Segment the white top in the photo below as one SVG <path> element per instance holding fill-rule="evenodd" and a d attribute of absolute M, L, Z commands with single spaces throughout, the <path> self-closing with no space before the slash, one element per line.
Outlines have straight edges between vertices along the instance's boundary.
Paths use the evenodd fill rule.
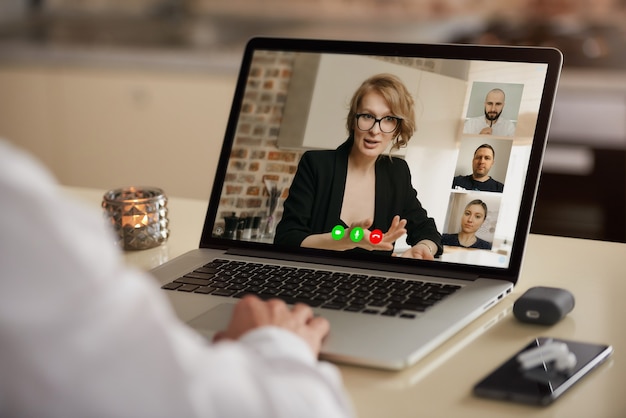
<path fill-rule="evenodd" d="M 509 120 L 501 118 L 498 118 L 492 126 L 492 136 L 514 136 L 516 127 L 514 123 Z M 466 120 L 464 126 L 463 133 L 468 134 L 479 134 L 482 129 L 491 126 L 487 122 L 485 116 L 478 116 Z"/>
<path fill-rule="evenodd" d="M 178 320 L 161 291 L 147 274 L 127 267 L 112 243 L 100 214 L 60 197 L 49 173 L 0 139 L 0 354 L 0 416 L 93 417 L 343 417 L 352 415 L 352 408 L 344 391 L 339 373 L 332 364 L 317 361 L 307 344 L 296 335 L 274 326 L 251 331 L 237 342 L 227 341 L 212 345 Z"/>

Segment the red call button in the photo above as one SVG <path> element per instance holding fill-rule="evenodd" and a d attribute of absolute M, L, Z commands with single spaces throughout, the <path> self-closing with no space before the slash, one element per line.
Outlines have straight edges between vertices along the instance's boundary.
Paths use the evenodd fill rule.
<path fill-rule="evenodd" d="M 381 230 L 377 229 L 372 231 L 371 231 L 369 239 L 372 244 L 378 244 L 382 241 L 383 237 L 383 234 Z"/>

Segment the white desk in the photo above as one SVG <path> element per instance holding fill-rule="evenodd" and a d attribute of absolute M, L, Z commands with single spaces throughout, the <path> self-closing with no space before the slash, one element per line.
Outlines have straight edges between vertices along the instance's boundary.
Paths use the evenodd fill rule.
<path fill-rule="evenodd" d="M 626 244 L 612 243 L 536 235 L 531 235 L 528 243 L 526 257 L 520 282 L 512 294 L 413 367 L 400 372 L 390 372 L 350 366 L 340 366 L 347 387 L 360 417 L 518 417 L 626 417 L 626 363 L 623 356 L 626 351 L 626 332 L 622 321 L 626 321 L 626 276 L 625 272 Z M 542 408 L 474 398 L 471 394 L 472 385 L 536 336 L 549 336 L 582 341 L 608 343 L 615 347 L 613 358 L 581 381 L 552 406 Z M 203 201 L 170 197 L 168 205 L 171 230 L 171 236 L 165 245 L 149 250 L 125 253 L 129 263 L 148 269 L 198 246 L 207 204 Z M 567 288 L 576 296 L 576 307 L 562 322 L 550 327 L 535 326 L 516 322 L 511 313 L 512 303 L 528 288 L 537 285 Z M 94 207 L 99 207 L 104 190 L 63 188 L 69 193 L 78 197 Z"/>

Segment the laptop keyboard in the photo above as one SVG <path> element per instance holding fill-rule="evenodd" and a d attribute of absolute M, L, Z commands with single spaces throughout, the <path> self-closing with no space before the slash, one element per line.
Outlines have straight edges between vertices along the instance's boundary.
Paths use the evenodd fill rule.
<path fill-rule="evenodd" d="M 411 319 L 417 316 L 460 288 L 460 286 L 377 276 L 262 264 L 249 262 L 215 259 L 207 264 L 163 286 L 167 290 L 240 298 L 248 294 L 253 294 L 263 299 L 279 298 L 289 304 L 304 303 L 314 307 L 355 312 L 374 315 L 393 316 Z"/>

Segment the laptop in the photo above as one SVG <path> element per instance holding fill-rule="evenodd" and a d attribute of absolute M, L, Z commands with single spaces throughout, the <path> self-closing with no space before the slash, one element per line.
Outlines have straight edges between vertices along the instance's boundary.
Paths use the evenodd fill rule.
<path fill-rule="evenodd" d="M 311 304 L 316 314 L 329 319 L 332 329 L 323 344 L 321 357 L 330 361 L 398 371 L 415 363 L 512 292 L 520 274 L 562 61 L 561 52 L 550 48 L 433 44 L 410 44 L 300 39 L 252 38 L 246 45 L 199 247 L 152 270 L 181 319 L 207 338 L 227 326 L 234 304 L 245 294 Z M 411 249 L 407 234 L 395 241 L 393 251 L 359 250 L 338 251 L 287 244 L 276 237 L 291 227 L 282 223 L 294 206 L 285 205 L 297 188 L 290 187 L 305 173 L 300 164 L 303 155 L 338 149 L 349 137 L 346 123 L 351 97 L 365 79 L 387 73 L 402 81 L 413 98 L 416 130 L 405 148 L 387 150 L 379 157 L 408 168 L 413 194 L 446 243 L 438 249 L 434 261 L 398 256 Z M 472 178 L 476 154 L 492 153 L 488 176 L 502 186 L 482 191 L 482 183 L 457 185 L 456 179 Z M 335 204 L 311 192 L 296 218 L 309 219 L 311 210 Z M 350 237 L 357 247 L 358 238 L 384 238 L 387 228 L 365 228 Z M 482 211 L 480 226 L 467 233 L 464 216 Z M 320 233 L 329 234 L 355 231 L 337 219 L 336 226 Z M 211 187 L 207 179 L 189 179 L 199 186 Z M 491 128 L 489 133 L 477 131 L 475 125 Z M 327 187 L 345 184 L 335 178 Z M 504 124 L 507 129 L 496 131 L 495 126 Z M 372 130 L 382 123 L 375 119 Z"/>

